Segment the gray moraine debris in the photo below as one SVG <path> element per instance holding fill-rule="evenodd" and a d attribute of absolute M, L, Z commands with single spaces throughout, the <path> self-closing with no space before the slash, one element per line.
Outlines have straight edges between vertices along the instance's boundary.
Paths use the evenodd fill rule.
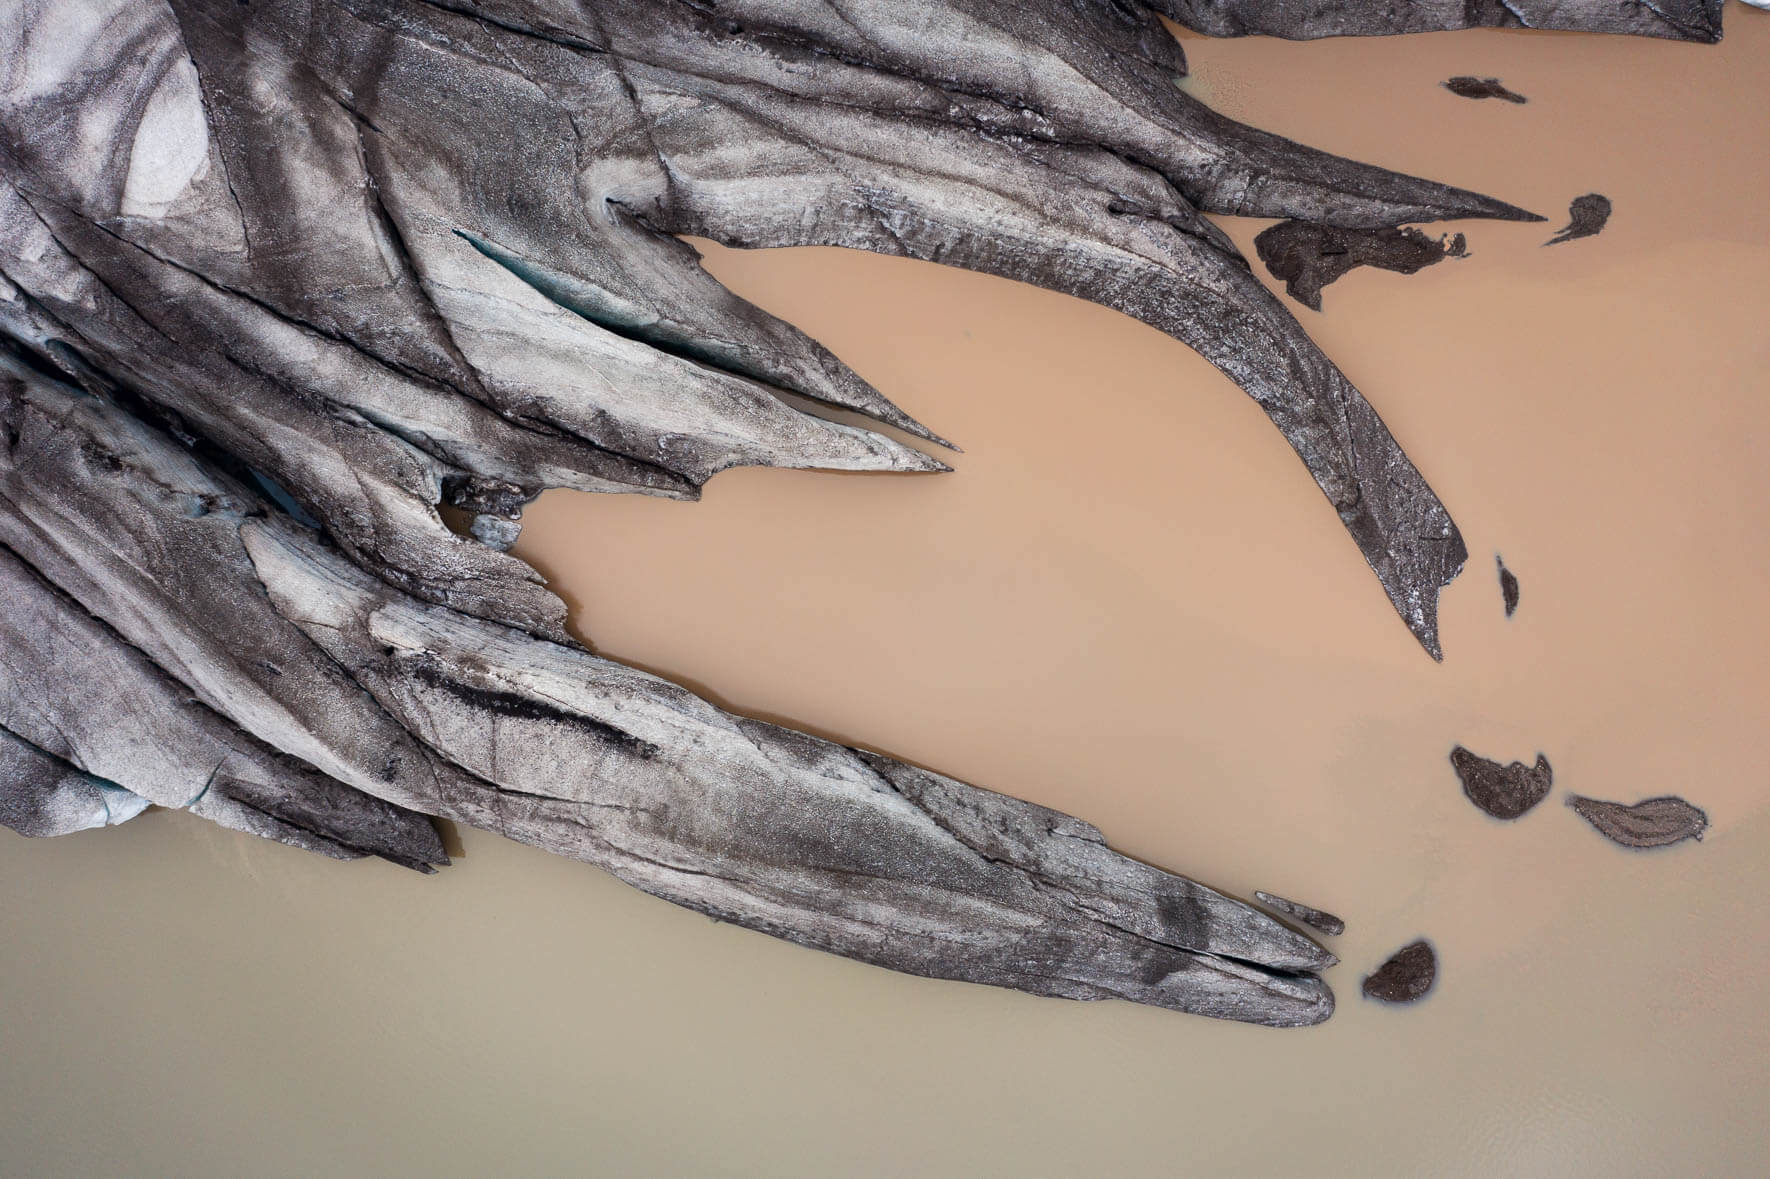
<path fill-rule="evenodd" d="M 1345 928 L 1343 920 L 1333 914 L 1262 891 L 1256 891 L 1254 895 L 1259 903 L 1269 909 L 1289 916 L 1325 934 L 1337 936 L 1343 933 Z"/>
<path fill-rule="evenodd" d="M 1507 618 L 1513 617 L 1519 603 L 1520 587 L 1517 577 L 1506 566 L 1500 556 L 1496 553 L 1496 566 Z"/>
<path fill-rule="evenodd" d="M 1460 233 L 1449 239 L 1434 238 L 1414 228 L 1353 229 L 1288 219 L 1261 232 L 1255 239 L 1256 252 L 1273 276 L 1285 282 L 1288 295 L 1315 311 L 1322 310 L 1321 290 L 1361 265 L 1411 275 L 1448 257 L 1467 257 L 1466 237 Z"/>
<path fill-rule="evenodd" d="M 1362 982 L 1362 992 L 1368 998 L 1389 1003 L 1411 1003 L 1424 997 L 1435 984 L 1437 961 L 1434 949 L 1426 939 L 1418 939 L 1398 951 Z"/>
<path fill-rule="evenodd" d="M 1455 76 L 1440 84 L 1457 96 L 1470 99 L 1482 99 L 1493 98 L 1516 104 L 1524 104 L 1529 101 L 1526 97 L 1505 87 L 1500 79 L 1491 77 Z"/>
<path fill-rule="evenodd" d="M 1701 840 L 1709 822 L 1705 812 L 1677 796 L 1660 796 L 1629 805 L 1570 794 L 1566 803 L 1604 836 L 1617 844 L 1630 848 L 1645 849 L 1672 845 L 1687 839 Z"/>
<path fill-rule="evenodd" d="M 1552 770 L 1547 758 L 1539 752 L 1534 767 L 1515 760 L 1504 767 L 1495 761 L 1480 757 L 1458 744 L 1450 754 L 1450 760 L 1462 784 L 1465 795 L 1482 811 L 1493 817 L 1504 820 L 1517 819 L 1546 798 L 1552 783 Z"/>
<path fill-rule="evenodd" d="M 1601 194 L 1593 193 L 1577 197 L 1571 202 L 1569 211 L 1570 223 L 1544 244 L 1553 245 L 1596 235 L 1605 228 L 1612 213 L 1612 202 Z"/>
<path fill-rule="evenodd" d="M 1722 35 L 1723 0 L 1484 0 L 1480 3 L 1461 0 L 1309 0 L 1150 0 L 1150 6 L 1194 31 L 1213 36 L 1267 35 L 1292 39 L 1413 33 L 1482 27 L 1571 30 L 1639 35 L 1686 41 L 1717 43 Z"/>

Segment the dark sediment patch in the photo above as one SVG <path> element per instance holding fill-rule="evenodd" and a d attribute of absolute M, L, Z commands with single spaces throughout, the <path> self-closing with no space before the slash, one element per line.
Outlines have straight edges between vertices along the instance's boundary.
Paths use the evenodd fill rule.
<path fill-rule="evenodd" d="M 1467 239 L 1460 233 L 1449 239 L 1434 238 L 1412 227 L 1365 229 L 1339 227 L 1298 220 L 1285 220 L 1261 232 L 1254 241 L 1258 256 L 1275 277 L 1285 282 L 1287 294 L 1312 309 L 1320 311 L 1322 289 L 1357 267 L 1370 266 L 1403 274 L 1413 274 L 1446 258 L 1467 256 Z"/>
<path fill-rule="evenodd" d="M 1660 796 L 1629 805 L 1570 794 L 1566 803 L 1604 836 L 1619 845 L 1639 849 L 1663 847 L 1689 839 L 1701 839 L 1709 823 L 1705 812 L 1677 796 Z"/>
<path fill-rule="evenodd" d="M 1545 245 L 1552 245 L 1596 235 L 1605 228 L 1613 208 L 1610 200 L 1601 194 L 1591 193 L 1576 198 L 1571 202 L 1569 211 L 1570 223 L 1551 238 Z"/>
<path fill-rule="evenodd" d="M 1547 797 L 1553 780 L 1552 769 L 1546 757 L 1539 752 L 1533 767 L 1516 760 L 1504 766 L 1495 761 L 1481 757 L 1458 745 L 1451 751 L 1450 760 L 1468 799 L 1489 816 L 1505 820 L 1517 819 Z"/>
<path fill-rule="evenodd" d="M 1435 983 L 1437 967 L 1436 954 L 1428 940 L 1419 939 L 1400 949 L 1362 982 L 1362 990 L 1365 997 L 1389 1003 L 1411 1003 L 1425 996 Z"/>
<path fill-rule="evenodd" d="M 1500 556 L 1496 553 L 1496 563 L 1499 581 L 1507 618 L 1512 617 L 1517 609 L 1520 595 L 1520 587 L 1518 579 L 1506 566 Z"/>
<path fill-rule="evenodd" d="M 1287 915 L 1325 934 L 1338 935 L 1344 932 L 1345 926 L 1343 920 L 1330 913 L 1262 891 L 1256 891 L 1254 895 L 1257 901 L 1268 909 Z"/>
<path fill-rule="evenodd" d="M 1484 99 L 1493 98 L 1516 104 L 1526 104 L 1528 99 L 1504 86 L 1500 79 L 1491 77 L 1455 76 L 1440 84 L 1457 96 L 1472 99 Z"/>

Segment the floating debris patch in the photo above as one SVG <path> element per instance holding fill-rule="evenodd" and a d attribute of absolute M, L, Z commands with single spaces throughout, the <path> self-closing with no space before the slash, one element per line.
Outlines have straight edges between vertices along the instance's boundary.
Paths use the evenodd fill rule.
<path fill-rule="evenodd" d="M 1343 933 L 1345 928 L 1343 920 L 1333 914 L 1262 891 L 1256 891 L 1254 895 L 1257 901 L 1266 908 L 1289 916 L 1325 934 L 1337 936 Z"/>
<path fill-rule="evenodd" d="M 1518 579 L 1513 572 L 1509 570 L 1500 556 L 1496 553 L 1496 563 L 1499 583 L 1505 608 L 1505 613 L 1508 618 L 1513 616 L 1517 608 L 1520 595 L 1520 587 Z"/>
<path fill-rule="evenodd" d="M 1428 941 L 1419 939 L 1400 949 L 1362 982 L 1362 992 L 1368 998 L 1388 1003 L 1411 1003 L 1423 998 L 1432 988 L 1436 980 L 1437 962 L 1435 951 Z"/>
<path fill-rule="evenodd" d="M 1255 239 L 1256 252 L 1273 276 L 1285 282 L 1288 295 L 1314 310 L 1321 310 L 1321 290 L 1358 267 L 1367 266 L 1410 275 L 1450 257 L 1467 257 L 1467 243 L 1463 233 L 1450 238 L 1434 238 L 1412 227 L 1364 229 L 1335 226 L 1297 220 L 1286 220 L 1264 230 Z"/>
<path fill-rule="evenodd" d="M 1506 765 L 1477 755 L 1459 745 L 1451 751 L 1450 760 L 1468 799 L 1489 816 L 1504 820 L 1517 819 L 1546 798 L 1552 784 L 1552 771 L 1548 758 L 1539 752 L 1533 767 L 1516 760 Z"/>
<path fill-rule="evenodd" d="M 1596 235 L 1605 228 L 1613 210 L 1612 202 L 1602 194 L 1592 193 L 1575 198 L 1570 205 L 1569 211 L 1570 223 L 1544 244 L 1553 245 Z"/>
<path fill-rule="evenodd" d="M 1528 102 L 1528 98 L 1509 89 L 1496 77 L 1483 78 L 1472 76 L 1455 76 L 1440 84 L 1458 97 L 1478 100 L 1492 98 L 1515 104 L 1524 104 Z"/>
<path fill-rule="evenodd" d="M 1622 846 L 1639 849 L 1668 846 L 1689 839 L 1701 840 L 1708 825 L 1708 817 L 1704 811 L 1678 796 L 1660 796 L 1629 805 L 1570 794 L 1566 803 L 1606 838 Z"/>

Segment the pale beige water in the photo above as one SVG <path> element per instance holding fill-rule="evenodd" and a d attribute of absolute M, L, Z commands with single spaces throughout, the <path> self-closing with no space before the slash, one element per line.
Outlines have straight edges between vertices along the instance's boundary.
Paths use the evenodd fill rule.
<path fill-rule="evenodd" d="M 1723 48 L 1492 32 L 1310 45 L 1189 40 L 1198 89 L 1235 116 L 1337 151 L 1473 186 L 1559 217 L 1571 197 L 1597 189 L 1618 211 L 1601 238 L 1540 250 L 1552 226 L 1469 224 L 1473 257 L 1408 278 L 1364 270 L 1331 287 L 1307 325 L 1379 408 L 1459 520 L 1474 556 L 1444 598 L 1445 665 L 1417 648 L 1295 458 L 1247 399 L 1178 344 L 1097 307 L 969 274 L 837 251 L 709 255 L 717 274 L 826 342 L 913 413 L 968 448 L 941 479 L 730 472 L 697 505 L 551 494 L 532 510 L 520 550 L 550 574 L 599 650 L 690 681 L 727 705 L 851 740 L 1088 817 L 1123 849 L 1245 895 L 1264 887 L 1341 913 L 1340 1012 L 1322 1029 L 1279 1033 L 1118 1004 L 1080 1005 L 896 976 L 707 922 L 572 863 L 467 830 L 458 864 L 429 880 L 379 863 L 340 866 L 169 813 L 56 841 L 0 839 L 0 1171 L 18 1175 L 610 1174 L 871 1175 L 1263 1174 L 1300 1166 L 1328 1175 L 1737 1175 L 1763 1173 L 1770 1144 L 1770 916 L 1770 621 L 1770 303 L 1758 284 L 1770 263 L 1770 18 L 1733 5 Z M 1640 855 L 1609 846 L 1560 804 L 1565 789 L 1628 800 L 1675 790 L 1710 810 L 1704 843 Z M 1556 794 L 1515 825 L 1486 820 L 1462 798 L 1445 758 L 1455 741 L 1503 759 L 1549 753 Z M 1358 977 L 1418 933 L 1441 950 L 1440 988 L 1415 1009 L 1360 1001 Z M 1523 107 L 1453 98 L 1435 84 L 1453 73 L 1496 74 L 1533 100 Z M 1497 548 L 1523 581 L 1518 617 L 1504 619 L 1491 563 Z"/>

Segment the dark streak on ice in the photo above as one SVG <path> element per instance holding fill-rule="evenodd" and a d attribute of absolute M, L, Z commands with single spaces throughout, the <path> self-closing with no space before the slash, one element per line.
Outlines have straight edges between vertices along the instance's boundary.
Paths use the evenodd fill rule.
<path fill-rule="evenodd" d="M 502 717 L 565 724 L 593 734 L 601 739 L 643 759 L 653 758 L 660 752 L 659 747 L 605 722 L 567 710 L 548 706 L 528 696 L 465 684 L 449 676 L 428 657 L 421 657 L 411 663 L 411 673 L 423 683 L 443 690 L 475 708 Z"/>

